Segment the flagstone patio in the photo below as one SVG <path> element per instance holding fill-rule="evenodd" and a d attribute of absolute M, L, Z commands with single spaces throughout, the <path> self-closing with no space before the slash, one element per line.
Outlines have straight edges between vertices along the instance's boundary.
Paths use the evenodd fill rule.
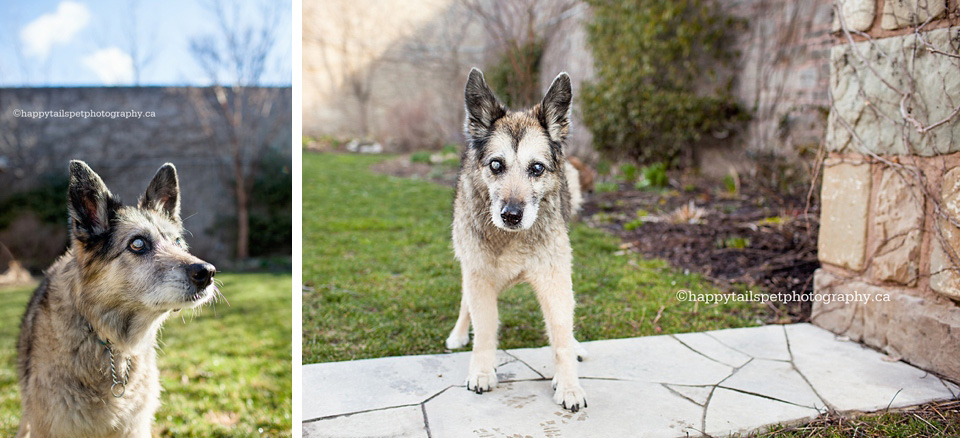
<path fill-rule="evenodd" d="M 773 424 L 808 421 L 826 410 L 852 414 L 958 398 L 960 386 L 809 324 L 796 324 L 624 339 L 583 342 L 589 356 L 579 367 L 582 382 L 590 407 L 573 414 L 552 403 L 552 353 L 548 347 L 499 351 L 497 373 L 501 384 L 491 392 L 478 395 L 463 388 L 470 352 L 385 358 L 305 365 L 303 369 L 303 429 L 305 437 L 535 437 L 718 436 L 755 431 Z"/>

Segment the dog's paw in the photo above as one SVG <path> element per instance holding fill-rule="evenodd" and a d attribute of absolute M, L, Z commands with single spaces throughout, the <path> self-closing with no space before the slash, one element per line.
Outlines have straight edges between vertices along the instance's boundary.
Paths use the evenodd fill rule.
<path fill-rule="evenodd" d="M 498 381 L 495 370 L 491 370 L 482 372 L 470 372 L 466 382 L 466 386 L 467 390 L 475 392 L 478 394 L 482 394 L 484 392 L 488 392 L 497 386 Z"/>
<path fill-rule="evenodd" d="M 553 386 L 555 390 L 554 401 L 565 409 L 575 413 L 581 409 L 587 407 L 587 402 L 585 396 L 585 392 L 579 384 L 580 383 L 566 384 L 560 383 L 555 377 L 553 381 Z"/>
<path fill-rule="evenodd" d="M 469 334 L 467 334 L 460 336 L 453 334 L 451 334 L 446 340 L 445 344 L 447 349 L 452 350 L 461 348 L 467 345 L 470 339 Z"/>

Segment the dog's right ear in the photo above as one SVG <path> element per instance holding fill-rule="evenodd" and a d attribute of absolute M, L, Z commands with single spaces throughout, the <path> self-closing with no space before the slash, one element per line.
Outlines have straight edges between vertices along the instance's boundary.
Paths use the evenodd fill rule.
<path fill-rule="evenodd" d="M 71 222 L 71 231 L 74 237 L 83 242 L 88 242 L 90 238 L 97 236 L 109 230 L 111 220 L 119 207 L 119 203 L 100 178 L 84 161 L 74 160 L 70 162 L 70 180 L 68 192 L 69 200 L 68 206 Z"/>
<path fill-rule="evenodd" d="M 493 128 L 493 123 L 506 115 L 506 110 L 487 85 L 480 70 L 473 68 L 470 73 L 465 89 L 465 104 L 466 110 L 465 131 L 468 141 L 483 137 Z"/>

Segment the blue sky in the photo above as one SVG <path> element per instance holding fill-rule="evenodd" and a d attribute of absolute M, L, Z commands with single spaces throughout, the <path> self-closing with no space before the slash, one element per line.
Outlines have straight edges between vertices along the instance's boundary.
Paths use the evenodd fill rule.
<path fill-rule="evenodd" d="M 41 86 L 120 86 L 135 85 L 134 64 L 142 64 L 139 85 L 209 85 L 212 81 L 195 60 L 189 49 L 191 38 L 207 34 L 218 34 L 211 8 L 212 1 L 167 0 L 162 2 L 119 0 L 43 0 L 27 2 L 11 0 L 0 0 L 0 28 L 5 31 L 0 33 L 0 87 Z M 261 19 L 264 2 L 278 5 L 280 12 L 275 42 L 260 83 L 264 85 L 290 85 L 292 80 L 291 6 L 289 0 L 239 1 L 240 21 L 248 25 Z M 132 40 L 136 42 L 147 63 L 134 63 Z M 230 77 L 225 72 L 220 81 L 229 83 Z M 225 0 L 224 5 L 234 5 L 236 0 Z"/>

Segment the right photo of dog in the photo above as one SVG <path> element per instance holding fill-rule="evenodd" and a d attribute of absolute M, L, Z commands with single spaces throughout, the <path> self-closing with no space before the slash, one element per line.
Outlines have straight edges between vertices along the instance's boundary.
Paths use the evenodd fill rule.
<path fill-rule="evenodd" d="M 304 437 L 404 437 L 865 436 L 960 436 L 960 308 L 960 214 L 957 210 L 960 124 L 957 2 L 858 0 L 765 1 L 565 0 L 304 0 L 302 14 L 302 230 L 300 427 Z"/>

